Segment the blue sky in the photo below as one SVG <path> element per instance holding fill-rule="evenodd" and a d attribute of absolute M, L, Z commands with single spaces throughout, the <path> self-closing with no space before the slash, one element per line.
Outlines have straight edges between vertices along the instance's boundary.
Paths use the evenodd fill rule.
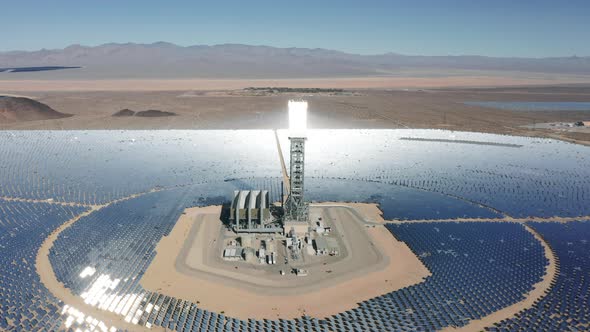
<path fill-rule="evenodd" d="M 111 42 L 132 42 L 147 43 L 165 41 L 183 45 L 235 43 L 289 47 L 327 48 L 362 54 L 373 54 L 391 52 L 406 54 L 435 55 L 473 54 L 495 56 L 523 56 L 542 57 L 553 56 L 590 56 L 590 1 L 477 0 L 353 1 L 314 0 L 237 1 L 221 0 L 217 1 L 115 0 L 0 0 L 2 15 L 0 22 L 0 50 L 60 48 L 73 44 L 94 45 Z"/>

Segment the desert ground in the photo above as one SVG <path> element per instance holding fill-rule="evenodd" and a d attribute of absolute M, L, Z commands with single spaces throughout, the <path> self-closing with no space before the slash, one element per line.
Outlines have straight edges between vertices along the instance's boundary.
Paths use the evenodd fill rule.
<path fill-rule="evenodd" d="M 26 96 L 45 104 L 57 111 L 74 115 L 68 118 L 32 121 L 0 121 L 0 129 L 263 129 L 287 127 L 286 100 L 294 98 L 304 98 L 310 102 L 309 126 L 313 128 L 433 128 L 555 138 L 590 145 L 590 129 L 574 130 L 555 130 L 539 124 L 554 122 L 590 121 L 590 112 L 576 111 L 511 111 L 464 105 L 465 101 L 590 101 L 590 84 L 548 85 L 535 85 L 548 80 L 537 82 L 503 81 L 496 78 L 485 80 L 451 78 L 445 80 L 433 78 L 414 78 L 410 81 L 372 78 L 358 79 L 263 80 L 171 81 L 16 81 L 0 80 L 0 95 Z M 250 86 L 279 86 L 342 89 L 342 93 L 257 93 L 242 89 Z M 157 110 L 175 113 L 175 116 L 157 117 L 114 117 L 113 114 L 124 109 L 136 111 Z M 488 83 L 497 87 L 479 87 Z M 513 86 L 521 83 L 527 86 Z"/>
<path fill-rule="evenodd" d="M 396 240 L 384 226 L 366 227 L 366 233 L 375 249 L 384 256 L 378 263 L 364 268 L 358 265 L 371 256 L 372 248 L 359 248 L 343 261 L 324 267 L 335 270 L 328 276 L 318 272 L 324 268 L 319 266 L 314 276 L 312 269 L 308 280 L 293 280 L 304 277 L 287 276 L 267 279 L 268 287 L 257 285 L 261 278 L 247 273 L 234 272 L 232 263 L 226 264 L 226 269 L 219 264 L 207 265 L 216 253 L 208 252 L 202 246 L 215 247 L 211 242 L 217 237 L 221 223 L 219 219 L 220 207 L 211 207 L 187 209 L 169 235 L 161 240 L 156 249 L 157 255 L 142 278 L 141 283 L 146 289 L 158 291 L 168 295 L 199 302 L 201 307 L 222 312 L 240 318 L 293 318 L 305 315 L 321 318 L 356 307 L 358 302 L 404 287 L 423 281 L 430 273 L 405 244 Z M 349 237 L 352 242 L 358 241 L 363 230 L 363 221 L 355 221 L 351 214 L 346 213 L 348 207 L 340 206 L 329 208 L 343 222 L 358 224 L 354 231 L 357 235 Z M 193 243 L 191 236 L 200 237 L 199 248 L 190 247 L 188 254 L 182 252 L 187 243 Z M 192 258 L 192 266 L 198 265 L 198 269 L 187 269 L 184 262 L 191 257 L 191 250 L 198 256 L 197 262 Z M 286 291 L 280 289 L 286 283 L 279 278 L 292 278 Z M 190 230 L 194 225 L 201 226 L 202 230 L 195 234 Z M 329 205 L 317 206 L 318 209 L 328 209 Z M 377 207 L 368 207 L 365 211 L 374 211 Z M 356 271 L 348 271 L 350 266 L 355 267 Z M 241 284 L 231 277 L 233 276 L 241 280 Z M 167 271 L 166 275 L 160 272 Z"/>
<path fill-rule="evenodd" d="M 450 74 L 444 71 L 438 75 L 434 71 L 420 74 L 408 76 L 387 76 L 324 78 L 286 78 L 264 79 L 212 79 L 206 78 L 184 79 L 177 78 L 163 79 L 131 79 L 127 78 L 113 79 L 55 79 L 51 76 L 47 79 L 38 78 L 24 79 L 20 76 L 16 79 L 1 77 L 0 82 L 0 91 L 28 92 L 33 91 L 170 91 L 195 90 L 200 91 L 233 90 L 251 87 L 285 86 L 296 88 L 316 87 L 321 88 L 366 89 L 436 88 L 445 87 L 495 87 L 518 86 L 540 86 L 570 84 L 590 84 L 590 79 L 587 75 L 577 76 L 532 75 L 532 74 L 521 75 L 511 72 L 505 75 L 484 72 L 466 74 L 462 73 Z"/>

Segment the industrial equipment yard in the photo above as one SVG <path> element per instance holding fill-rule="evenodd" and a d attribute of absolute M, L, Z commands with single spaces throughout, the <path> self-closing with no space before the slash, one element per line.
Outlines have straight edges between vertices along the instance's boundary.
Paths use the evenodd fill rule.
<path fill-rule="evenodd" d="M 321 318 L 356 307 L 357 303 L 422 281 L 430 273 L 404 243 L 395 241 L 383 225 L 367 225 L 348 211 L 349 207 L 318 206 L 311 208 L 320 210 L 324 215 L 336 217 L 336 226 L 345 233 L 346 251 L 353 249 L 354 255 L 346 253 L 321 261 L 318 257 L 308 256 L 310 261 L 298 266 L 308 271 L 308 276 L 300 277 L 290 273 L 281 276 L 279 270 L 290 270 L 291 266 L 280 261 L 277 265 L 250 266 L 243 262 L 224 262 L 219 254 L 220 244 L 220 234 L 219 207 L 191 208 L 183 214 L 170 234 L 162 239 L 156 248 L 157 255 L 140 282 L 146 289 L 155 290 L 197 302 L 203 307 L 243 319 L 252 318 L 294 318 L 304 315 Z"/>

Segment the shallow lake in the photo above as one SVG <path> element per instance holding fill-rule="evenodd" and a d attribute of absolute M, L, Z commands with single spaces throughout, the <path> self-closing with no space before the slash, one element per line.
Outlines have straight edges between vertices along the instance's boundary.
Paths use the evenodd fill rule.
<path fill-rule="evenodd" d="M 504 110 L 519 111 L 590 111 L 590 102 L 515 102 L 479 101 L 463 102 L 467 105 L 484 107 Z"/>

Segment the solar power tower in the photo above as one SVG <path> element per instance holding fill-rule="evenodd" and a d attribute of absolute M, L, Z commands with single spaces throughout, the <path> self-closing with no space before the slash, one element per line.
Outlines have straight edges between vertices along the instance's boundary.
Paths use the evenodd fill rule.
<path fill-rule="evenodd" d="M 303 222 L 308 220 L 308 205 L 304 200 L 304 172 L 305 150 L 307 115 L 307 101 L 301 101 L 291 100 L 288 102 L 289 112 L 289 119 L 290 161 L 289 195 L 285 203 L 285 215 L 287 221 L 301 221 Z"/>

